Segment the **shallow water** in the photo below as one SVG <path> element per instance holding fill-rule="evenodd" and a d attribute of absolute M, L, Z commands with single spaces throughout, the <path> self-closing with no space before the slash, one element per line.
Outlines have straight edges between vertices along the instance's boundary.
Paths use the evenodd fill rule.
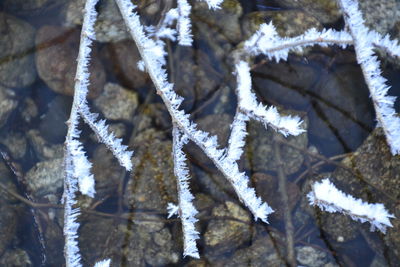
<path fill-rule="evenodd" d="M 309 49 L 306 54 L 290 56 L 287 62 L 269 62 L 260 57 L 253 61 L 252 69 L 253 87 L 262 103 L 277 105 L 281 112 L 302 116 L 307 132 L 299 137 L 284 139 L 275 145 L 276 134 L 253 121 L 249 123 L 245 152 L 238 166 L 251 177 L 251 184 L 259 195 L 275 209 L 267 224 L 255 222 L 246 208 L 238 200 L 231 187 L 202 152 L 190 142 L 186 147 L 192 179 L 191 188 L 196 198 L 195 205 L 199 212 L 197 225 L 200 235 L 198 243 L 201 259 L 182 258 L 181 226 L 178 218 L 167 219 L 166 204 L 177 201 L 175 178 L 173 173 L 170 117 L 147 76 L 135 68 L 138 58 L 133 42 L 123 41 L 113 43 L 104 41 L 95 43 L 93 61 L 97 62 L 93 74 L 97 88 L 93 88 L 89 106 L 112 125 L 113 129 L 134 152 L 134 173 L 126 173 L 103 145 L 98 144 L 92 131 L 82 123 L 82 141 L 93 166 L 97 194 L 93 200 L 79 196 L 82 215 L 79 242 L 84 266 L 92 266 L 97 259 L 110 258 L 115 266 L 290 266 L 285 238 L 289 217 L 293 228 L 294 245 L 298 266 L 398 266 L 400 253 L 399 222 L 392 219 L 394 226 L 386 235 L 369 231 L 369 225 L 351 221 L 348 217 L 338 214 L 327 214 L 309 206 L 306 198 L 311 182 L 327 176 L 342 190 L 372 202 L 381 202 L 398 217 L 399 187 L 394 178 L 400 174 L 400 159 L 389 155 L 383 138 L 375 132 L 375 113 L 352 48 L 344 50 L 336 47 Z M 60 266 L 64 265 L 62 226 L 62 167 L 63 145 L 72 97 L 64 94 L 71 93 L 74 73 L 74 63 L 79 43 L 79 26 L 62 28 L 70 2 L 49 0 L 42 6 L 18 6 L 21 1 L 3 1 L 0 19 L 0 50 L 12 53 L 2 52 L 0 60 L 0 89 L 10 109 L 4 120 L 0 115 L 0 150 L 3 154 L 0 170 L 1 177 L 0 214 L 0 266 Z M 203 129 L 217 135 L 222 148 L 226 144 L 236 105 L 234 90 L 236 84 L 230 54 L 245 38 L 248 19 L 258 11 L 279 12 L 300 9 L 269 1 L 241 1 L 243 13 L 239 14 L 237 2 L 228 0 L 227 11 L 214 16 L 198 6 L 193 13 L 194 46 L 186 49 L 168 42 L 168 71 L 178 93 L 186 98 L 183 107 Z M 399 66 L 383 57 L 382 70 L 392 88 L 389 95 L 400 96 Z M 144 0 L 140 10 L 146 21 L 157 23 L 163 7 L 158 1 L 148 3 Z M 24 21 L 28 33 L 19 31 L 17 38 L 9 24 Z M 13 73 L 20 73 L 13 79 L 6 67 L 15 62 Z M 326 25 L 340 28 L 343 22 L 339 19 L 334 23 Z M 107 1 L 103 1 L 98 10 L 104 11 Z M 278 164 L 277 153 L 282 157 L 283 165 Z M 26 44 L 18 48 L 14 40 Z M 400 111 L 400 102 L 396 101 L 396 110 Z M 107 83 L 120 84 L 124 89 L 114 86 Z M 289 203 L 282 203 L 285 194 Z M 269 21 L 269 17 L 262 13 L 263 19 Z"/>

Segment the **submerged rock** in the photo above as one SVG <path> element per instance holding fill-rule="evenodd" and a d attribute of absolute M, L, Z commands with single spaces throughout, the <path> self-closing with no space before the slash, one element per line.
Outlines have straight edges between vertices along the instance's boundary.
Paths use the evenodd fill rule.
<path fill-rule="evenodd" d="M 134 114 L 138 106 L 138 97 L 136 93 L 129 91 L 122 87 L 117 84 L 107 83 L 104 87 L 103 93 L 95 100 L 95 104 L 101 111 L 106 119 L 111 120 L 123 120 L 128 121 L 132 120 Z"/>
<path fill-rule="evenodd" d="M 36 65 L 40 78 L 54 91 L 60 94 L 72 96 L 74 91 L 76 68 L 77 63 L 76 59 L 78 55 L 80 35 L 78 30 L 56 26 L 42 26 L 38 31 L 36 38 L 36 45 L 37 49 L 36 56 Z M 90 74 L 89 81 L 90 81 L 88 98 L 94 98 L 100 94 L 103 89 L 106 77 L 104 69 L 97 55 L 96 47 L 92 47 L 91 58 L 89 69 Z"/>
<path fill-rule="evenodd" d="M 6 122 L 11 113 L 12 113 L 17 106 L 18 102 L 15 98 L 16 95 L 14 91 L 10 89 L 0 86 L 0 127 L 2 127 Z"/>
<path fill-rule="evenodd" d="M 288 8 L 299 8 L 318 19 L 318 21 L 324 24 L 332 24 L 339 20 L 341 16 L 341 12 L 337 5 L 336 0 L 280 0 L 279 3 L 281 5 Z"/>
<path fill-rule="evenodd" d="M 161 212 L 166 211 L 167 204 L 170 202 L 177 203 L 176 179 L 173 172 L 172 149 L 172 142 L 166 139 L 162 132 L 153 129 L 149 129 L 132 138 L 130 145 L 136 153 L 133 159 L 133 166 L 134 171 L 126 186 L 124 197 L 124 203 L 132 210 L 140 209 L 153 210 Z"/>
<path fill-rule="evenodd" d="M 242 26 L 246 39 L 248 38 L 259 29 L 260 24 L 265 23 L 272 21 L 273 25 L 275 26 L 278 33 L 281 37 L 292 37 L 303 34 L 307 30 L 313 28 L 320 30 L 322 29 L 322 25 L 316 18 L 305 12 L 298 10 L 281 10 L 279 11 L 258 11 L 247 14 L 244 19 Z"/>
<path fill-rule="evenodd" d="M 15 266 L 22 267 L 29 267 L 34 266 L 29 256 L 28 252 L 22 249 L 18 248 L 14 249 L 10 249 L 5 252 L 0 258 L 0 265 L 6 267 L 11 267 Z"/>
<path fill-rule="evenodd" d="M 26 177 L 27 189 L 36 200 L 41 199 L 48 197 L 52 195 L 57 195 L 61 193 L 63 184 L 64 170 L 63 158 L 59 158 L 40 162 L 36 164 L 36 165 L 27 172 Z"/>
<path fill-rule="evenodd" d="M 0 83 L 4 86 L 13 88 L 18 87 L 25 87 L 30 85 L 36 80 L 36 72 L 34 63 L 33 50 L 34 46 L 35 30 L 30 24 L 15 17 L 0 12 L 0 32 L 2 36 L 0 39 Z"/>
<path fill-rule="evenodd" d="M 169 229 L 165 227 L 164 220 L 156 216 L 149 215 L 145 213 L 139 213 L 126 222 L 115 225 L 111 219 L 92 217 L 81 228 L 82 234 L 80 238 L 81 249 L 84 260 L 92 264 L 100 258 L 106 257 L 111 259 L 113 266 L 120 266 L 124 265 L 129 266 L 164 266 L 170 264 L 176 264 L 179 260 L 181 256 L 173 244 L 173 238 Z"/>
<path fill-rule="evenodd" d="M 254 172 L 277 171 L 278 165 L 277 161 L 275 157 L 274 144 L 276 142 L 275 138 L 279 135 L 281 135 L 271 128 L 265 129 L 264 125 L 257 121 L 251 120 L 248 127 L 248 134 L 246 150 L 249 157 L 249 164 Z M 299 170 L 304 160 L 304 154 L 301 150 L 295 149 L 283 143 L 280 150 L 282 161 L 284 162 L 283 169 L 286 174 L 292 174 Z M 308 143 L 308 137 L 306 132 L 296 136 L 281 137 L 283 141 L 302 149 L 307 149 Z M 281 115 L 297 115 L 301 117 L 301 113 L 291 112 L 284 112 L 280 111 Z M 303 118 L 303 123 L 301 127 L 304 129 L 308 128 L 308 118 Z"/>
<path fill-rule="evenodd" d="M 209 223 L 206 231 L 204 235 L 204 239 L 206 247 L 205 254 L 206 252 L 207 257 L 212 258 L 218 257 L 225 252 L 233 250 L 250 240 L 251 236 L 251 225 L 250 227 L 251 218 L 249 213 L 233 202 L 228 201 L 221 205 L 215 207 L 212 212 L 212 218 Z"/>
<path fill-rule="evenodd" d="M 310 267 L 334 267 L 338 266 L 337 264 L 333 263 L 333 260 L 331 256 L 325 252 L 321 250 L 317 250 L 316 248 L 309 246 L 304 246 L 300 247 L 295 247 L 297 256 L 296 257 L 298 261 L 299 264 Z"/>
<path fill-rule="evenodd" d="M 98 17 L 96 21 L 95 26 L 96 40 L 100 42 L 116 42 L 130 37 L 127 31 L 117 6 L 114 0 L 106 0 L 100 2 L 98 12 Z M 65 9 L 63 9 L 63 14 L 64 20 L 63 25 L 69 27 L 73 27 L 77 25 L 82 25 L 83 19 L 83 13 L 85 2 L 84 0 L 71 0 L 67 5 Z"/>

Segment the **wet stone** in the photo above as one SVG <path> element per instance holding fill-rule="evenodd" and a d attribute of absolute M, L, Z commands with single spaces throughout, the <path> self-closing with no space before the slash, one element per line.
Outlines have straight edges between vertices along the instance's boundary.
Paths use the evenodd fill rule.
<path fill-rule="evenodd" d="M 2 37 L 0 39 L 0 56 L 1 60 L 0 69 L 0 82 L 2 86 L 6 86 L 11 88 L 20 87 L 25 87 L 30 85 L 36 80 L 36 73 L 33 54 L 35 30 L 31 25 L 15 17 L 0 12 L 0 32 Z"/>
<path fill-rule="evenodd" d="M 164 266 L 168 264 L 173 264 L 178 262 L 181 256 L 173 245 L 172 235 L 165 225 L 161 218 L 143 213 L 134 216 L 131 221 L 127 225 L 123 224 L 117 225 L 113 224 L 113 220 L 100 218 L 92 218 L 82 226 L 82 233 L 80 239 L 82 254 L 86 261 L 92 263 L 103 257 L 111 258 L 114 265 L 119 267 L 123 263 L 127 266 Z"/>
<path fill-rule="evenodd" d="M 76 60 L 78 54 L 79 46 L 80 34 L 78 30 L 74 29 L 55 26 L 42 26 L 38 31 L 36 38 L 36 46 L 37 50 L 36 57 L 36 65 L 40 78 L 54 91 L 60 94 L 72 96 L 74 91 L 75 76 L 77 63 Z M 88 98 L 94 98 L 100 94 L 102 90 L 105 82 L 106 76 L 103 66 L 98 57 L 96 47 L 92 47 L 91 58 L 91 63 L 89 67 L 90 76 L 89 81 L 90 81 Z"/>
<path fill-rule="evenodd" d="M 0 219 L 0 255 L 3 254 L 7 247 L 9 247 L 11 242 L 16 234 L 18 218 L 21 216 L 21 209 L 14 205 L 10 205 L 9 203 L 4 200 L 0 200 L 0 210 L 1 214 Z"/>
<path fill-rule="evenodd" d="M 256 172 L 277 171 L 278 166 L 275 157 L 274 142 L 277 135 L 281 135 L 271 128 L 265 129 L 264 125 L 257 121 L 251 120 L 248 125 L 247 150 L 249 157 L 249 163 L 255 173 Z M 283 168 L 285 174 L 292 174 L 299 170 L 304 160 L 304 153 L 300 150 L 295 149 L 283 143 L 280 148 L 281 157 L 284 163 Z M 308 137 L 306 132 L 305 132 L 297 136 L 282 137 L 283 141 L 302 149 L 307 149 L 308 143 Z M 280 111 L 280 115 L 295 115 L 303 117 L 301 113 L 291 111 L 289 112 L 284 112 Z M 304 130 L 308 128 L 308 119 L 305 117 L 301 126 Z"/>
<path fill-rule="evenodd" d="M 13 90 L 0 86 L 0 127 L 2 127 L 6 122 L 9 116 L 17 106 L 18 102 L 15 98 L 16 94 Z"/>
<path fill-rule="evenodd" d="M 108 195 L 112 195 L 116 192 L 119 185 L 124 178 L 126 172 L 125 172 L 124 168 L 120 166 L 118 162 L 108 148 L 103 145 L 99 145 L 96 149 L 93 154 L 91 161 L 93 163 L 92 172 L 94 174 L 95 180 L 96 198 L 100 199 Z"/>
<path fill-rule="evenodd" d="M 0 265 L 6 267 L 11 267 L 15 266 L 22 267 L 29 267 L 34 266 L 34 265 L 31 260 L 27 251 L 17 248 L 15 249 L 10 249 L 5 252 L 0 258 Z"/>
<path fill-rule="evenodd" d="M 38 163 L 28 171 L 26 175 L 26 179 L 27 187 L 32 196 L 36 199 L 42 199 L 50 195 L 57 195 L 62 192 L 64 170 L 63 165 L 63 158 L 59 158 L 40 162 Z"/>
<path fill-rule="evenodd" d="M 39 129 L 41 137 L 51 143 L 61 143 L 65 141 L 65 137 L 67 133 L 67 126 L 65 122 L 69 119 L 69 116 L 72 104 L 72 99 L 69 97 L 58 95 L 53 99 L 51 100 L 47 107 L 47 111 L 40 117 Z M 51 131 L 48 130 L 51 129 Z"/>
<path fill-rule="evenodd" d="M 394 0 L 359 0 L 359 6 L 364 18 L 367 27 L 385 35 L 392 29 L 396 22 L 400 21 L 400 6 L 398 1 Z"/>
<path fill-rule="evenodd" d="M 170 202 L 177 203 L 176 182 L 173 171 L 172 150 L 172 145 L 171 141 L 166 139 L 163 133 L 152 129 L 148 129 L 132 139 L 130 145 L 135 152 L 135 157 L 133 157 L 133 167 L 134 171 L 126 187 L 124 197 L 124 203 L 133 210 L 138 209 L 156 210 L 161 212 L 166 211 L 167 204 Z"/>
<path fill-rule="evenodd" d="M 324 24 L 332 24 L 341 18 L 341 13 L 339 9 L 335 0 L 282 0 L 278 2 L 281 5 L 288 8 L 299 8 L 304 11 L 315 17 L 318 21 Z"/>
<path fill-rule="evenodd" d="M 6 136 L 1 136 L 0 141 L 0 143 L 6 146 L 10 152 L 11 155 L 13 159 L 20 159 L 25 155 L 27 147 L 27 140 L 25 136 L 20 132 L 7 132 Z"/>
<path fill-rule="evenodd" d="M 36 15 L 42 13 L 47 9 L 54 7 L 56 5 L 60 5 L 67 1 L 68 0 L 3 0 L 2 3 L 2 7 L 7 11 L 14 14 L 23 15 Z"/>
<path fill-rule="evenodd" d="M 259 267 L 268 266 L 275 267 L 286 266 L 284 261 L 277 251 L 275 242 L 269 235 L 265 233 L 264 235 L 260 235 L 254 240 L 250 246 L 242 249 L 237 250 L 232 257 L 226 260 L 222 261 L 222 266 L 246 266 Z"/>
<path fill-rule="evenodd" d="M 260 24 L 272 21 L 278 33 L 282 37 L 292 37 L 303 34 L 307 30 L 313 28 L 320 30 L 323 28 L 320 22 L 318 22 L 316 18 L 302 11 L 298 10 L 287 10 L 283 11 L 259 11 L 250 13 L 245 16 L 243 23 L 243 29 L 246 39 L 248 38 L 259 29 Z"/>
<path fill-rule="evenodd" d="M 98 16 L 95 25 L 96 40 L 100 42 L 115 42 L 130 38 L 122 18 L 120 14 L 117 6 L 114 0 L 106 0 L 99 3 L 98 8 Z M 64 21 L 63 24 L 67 27 L 73 27 L 77 25 L 82 25 L 83 19 L 83 13 L 85 1 L 83 0 L 71 0 L 63 12 Z"/>
<path fill-rule="evenodd" d="M 295 248 L 296 252 L 296 257 L 297 259 L 299 264 L 306 266 L 313 267 L 335 267 L 339 265 L 333 264 L 333 260 L 330 255 L 329 255 L 323 251 L 315 249 L 315 248 L 308 246 L 304 246 L 302 247 L 297 247 Z"/>
<path fill-rule="evenodd" d="M 218 29 L 222 32 L 225 37 L 232 42 L 239 42 L 241 39 L 241 29 L 239 19 L 243 13 L 241 5 L 238 0 L 225 0 L 222 4 L 220 9 L 214 10 L 210 10 L 208 6 L 205 2 L 193 2 L 193 14 L 194 20 L 207 21 L 207 25 L 208 24 Z"/>
<path fill-rule="evenodd" d="M 21 116 L 24 121 L 24 122 L 28 123 L 32 122 L 33 119 L 38 116 L 38 108 L 34 101 L 30 98 L 25 98 L 22 104 Z"/>
<path fill-rule="evenodd" d="M 204 235 L 204 239 L 206 247 L 205 252 L 206 255 L 211 258 L 218 257 L 219 254 L 232 250 L 240 246 L 250 240 L 251 236 L 251 225 L 250 227 L 251 218 L 249 213 L 238 205 L 232 202 L 228 201 L 223 204 L 218 206 L 213 209 L 210 222 Z"/>
<path fill-rule="evenodd" d="M 134 114 L 138 106 L 138 98 L 137 94 L 124 88 L 117 84 L 111 83 L 107 83 L 104 87 L 104 91 L 94 102 L 97 107 L 102 113 L 106 119 L 111 120 L 123 120 L 128 121 L 132 120 Z"/>
<path fill-rule="evenodd" d="M 146 85 L 149 80 L 149 77 L 147 73 L 140 70 L 137 65 L 141 58 L 134 42 L 129 40 L 122 41 L 111 43 L 106 46 L 103 53 L 105 58 L 110 64 L 107 64 L 109 73 L 114 73 L 123 86 L 130 88 L 137 89 Z"/>
<path fill-rule="evenodd" d="M 358 231 L 359 223 L 354 221 L 349 217 L 339 213 L 333 213 L 323 212 L 320 214 L 321 218 L 321 229 L 328 234 L 331 238 L 337 242 L 345 242 L 353 240 L 357 237 L 359 233 Z"/>
<path fill-rule="evenodd" d="M 282 220 L 284 219 L 284 208 L 282 200 L 280 196 L 281 194 L 278 189 L 278 178 L 262 173 L 255 173 L 251 178 L 255 188 L 258 197 L 260 197 L 270 205 L 274 211 L 270 216 L 277 219 Z M 298 187 L 295 183 L 287 182 L 286 187 L 287 191 L 286 193 L 288 197 L 289 203 L 289 210 L 292 211 L 295 207 L 300 199 L 301 195 L 300 189 Z"/>
<path fill-rule="evenodd" d="M 50 266 L 63 266 L 65 263 L 63 252 L 64 241 L 63 230 L 63 210 L 55 210 L 56 216 L 54 220 L 46 220 L 46 226 L 44 229 L 45 251 L 47 259 L 47 264 Z"/>
<path fill-rule="evenodd" d="M 45 139 L 41 136 L 39 131 L 34 129 L 28 131 L 27 136 L 31 146 L 36 156 L 42 161 L 57 158 L 62 158 L 64 155 L 64 148 L 63 144 L 53 144 Z"/>

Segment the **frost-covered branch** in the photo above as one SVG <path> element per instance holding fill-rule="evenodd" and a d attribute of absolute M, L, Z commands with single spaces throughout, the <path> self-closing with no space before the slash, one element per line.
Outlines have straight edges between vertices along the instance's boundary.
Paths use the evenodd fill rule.
<path fill-rule="evenodd" d="M 121 166 L 122 166 L 128 171 L 132 171 L 132 164 L 131 160 L 133 152 L 127 150 L 128 146 L 122 145 L 122 139 L 116 138 L 112 132 L 109 132 L 108 126 L 105 120 L 97 120 L 98 114 L 92 113 L 89 110 L 89 108 L 85 102 L 79 108 L 80 113 L 85 122 L 87 123 L 96 135 L 99 141 L 107 146 L 107 147 L 113 154 L 119 162 Z"/>
<path fill-rule="evenodd" d="M 94 267 L 109 267 L 111 262 L 111 260 L 110 259 L 107 259 L 100 261 L 95 264 Z"/>
<path fill-rule="evenodd" d="M 179 14 L 178 23 L 177 28 L 178 26 L 178 36 L 179 44 L 185 46 L 191 46 L 193 41 L 192 38 L 190 17 L 191 7 L 187 0 L 178 0 L 177 2 L 178 6 L 178 10 Z"/>
<path fill-rule="evenodd" d="M 371 39 L 371 35 L 365 25 L 365 23 L 356 1 L 350 0 L 339 0 L 340 6 L 343 11 L 346 23 L 349 28 L 351 36 L 353 37 L 355 50 L 358 62 L 360 65 L 374 105 L 378 122 L 378 126 L 382 127 L 391 150 L 392 154 L 400 154 L 400 117 L 397 116 L 394 107 L 395 97 L 389 96 L 387 94 L 390 88 L 386 83 L 386 79 L 381 76 L 380 65 L 376 55 L 374 55 L 373 49 L 374 47 Z M 382 46 L 387 49 L 398 47 L 398 46 L 393 47 L 394 43 L 387 41 Z M 394 54 L 398 54 L 398 48 L 393 51 Z"/>
<path fill-rule="evenodd" d="M 64 209 L 64 232 L 65 240 L 64 253 L 67 267 L 81 266 L 80 259 L 81 258 L 77 240 L 77 231 L 80 225 L 75 221 L 79 214 L 79 208 L 73 208 L 77 203 L 75 199 L 75 195 L 78 190 L 83 194 L 93 197 L 95 192 L 95 183 L 93 175 L 90 170 L 92 165 L 85 154 L 82 144 L 79 140 L 80 134 L 78 127 L 80 117 L 84 118 L 102 142 L 104 142 L 127 170 L 131 170 L 132 166 L 130 159 L 132 152 L 125 151 L 127 147 L 121 145 L 121 140 L 116 139 L 112 134 L 108 134 L 104 121 L 96 122 L 96 115 L 90 113 L 86 103 L 86 97 L 88 92 L 89 80 L 89 73 L 88 69 L 89 65 L 91 48 L 90 47 L 95 37 L 94 30 L 94 25 L 97 14 L 95 8 L 98 0 L 87 0 L 85 4 L 83 24 L 81 32 L 79 52 L 77 62 L 77 69 L 75 78 L 74 95 L 70 116 L 68 123 L 68 130 L 65 142 L 65 154 L 64 158 L 65 162 L 64 191 L 63 195 Z"/>
<path fill-rule="evenodd" d="M 326 178 L 320 182 L 315 182 L 312 186 L 312 191 L 307 196 L 311 205 L 316 205 L 321 208 L 321 209 L 331 213 L 338 212 L 348 215 L 354 220 L 359 221 L 363 223 L 368 221 L 371 225 L 371 230 L 378 229 L 385 234 L 387 227 L 392 227 L 390 220 L 390 218 L 394 218 L 394 215 L 389 213 L 385 208 L 383 204 L 370 204 L 346 194 L 339 190 Z"/>
<path fill-rule="evenodd" d="M 173 151 L 174 173 L 177 179 L 178 203 L 177 209 L 170 210 L 169 218 L 176 212 L 181 219 L 183 235 L 184 249 L 183 256 L 190 256 L 196 258 L 200 258 L 196 244 L 196 239 L 198 239 L 199 235 L 195 228 L 195 224 L 198 220 L 194 216 L 198 213 L 193 204 L 194 196 L 191 194 L 188 182 L 190 178 L 188 169 L 185 162 L 187 160 L 185 154 L 182 149 L 184 145 L 189 141 L 185 136 L 181 134 L 177 127 L 173 127 Z"/>
<path fill-rule="evenodd" d="M 94 31 L 93 26 L 96 19 L 96 15 L 95 6 L 98 0 L 87 0 L 85 6 L 84 17 L 81 34 L 81 39 L 79 51 L 73 104 L 71 110 L 70 117 L 68 123 L 68 131 L 65 143 L 65 170 L 63 199 L 64 203 L 64 231 L 65 240 L 64 253 L 67 267 L 81 266 L 80 261 L 80 254 L 77 240 L 77 232 L 79 225 L 75 220 L 79 215 L 79 209 L 74 207 L 76 204 L 75 195 L 78 190 L 78 180 L 85 181 L 84 184 L 92 186 L 82 191 L 92 195 L 94 194 L 94 184 L 93 177 L 90 173 L 88 161 L 78 140 L 80 133 L 78 129 L 79 117 L 79 104 L 85 101 L 88 89 L 89 80 L 89 75 L 88 68 L 90 56 L 90 46 L 94 37 Z M 85 175 L 85 178 L 78 175 Z"/>
<path fill-rule="evenodd" d="M 128 0 L 116 0 L 123 18 L 131 35 L 137 46 L 148 73 L 155 86 L 158 93 L 161 97 L 167 108 L 175 124 L 184 135 L 195 143 L 212 161 L 228 180 L 230 182 L 239 198 L 250 210 L 256 219 L 259 218 L 266 223 L 268 214 L 273 210 L 257 196 L 254 189 L 248 187 L 249 178 L 244 173 L 240 172 L 237 163 L 226 158 L 225 151 L 218 148 L 217 138 L 197 129 L 197 125 L 189 120 L 189 115 L 178 108 L 182 102 L 184 100 L 174 92 L 172 84 L 167 81 L 167 75 L 164 69 L 163 63 L 159 59 L 159 55 L 153 52 L 159 49 L 150 49 L 156 45 L 153 40 L 146 37 L 138 16 L 134 10 L 135 6 Z"/>
<path fill-rule="evenodd" d="M 353 43 L 353 40 L 350 34 L 344 31 L 337 31 L 330 29 L 325 29 L 320 32 L 313 28 L 308 30 L 304 34 L 291 38 L 279 36 L 274 25 L 270 22 L 269 24 L 261 24 L 260 29 L 247 40 L 244 45 L 244 48 L 246 52 L 253 56 L 261 54 L 265 55 L 270 59 L 275 59 L 278 63 L 281 59 L 286 60 L 290 51 L 301 51 L 303 48 L 316 45 L 324 46 L 333 45 L 338 45 L 343 48 Z"/>
<path fill-rule="evenodd" d="M 238 105 L 240 110 L 248 116 L 263 123 L 266 127 L 270 126 L 281 133 L 286 136 L 290 134 L 293 135 L 298 135 L 305 131 L 300 128 L 301 120 L 299 117 L 285 116 L 280 116 L 276 108 L 272 107 L 267 108 L 260 103 L 257 102 L 256 97 L 251 91 L 251 83 L 250 68 L 247 62 L 241 61 L 236 64 L 236 73 L 238 81 L 237 96 L 238 94 Z"/>

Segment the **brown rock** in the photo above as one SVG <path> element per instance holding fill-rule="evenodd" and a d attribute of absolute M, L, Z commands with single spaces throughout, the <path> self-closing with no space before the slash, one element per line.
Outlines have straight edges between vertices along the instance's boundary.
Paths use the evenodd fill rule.
<path fill-rule="evenodd" d="M 36 60 L 36 64 L 39 75 L 44 82 L 55 92 L 66 95 L 73 95 L 74 87 L 74 80 L 76 69 L 76 59 L 78 54 L 79 44 L 79 31 L 75 29 L 71 29 L 54 26 L 43 26 L 38 31 L 36 37 L 36 45 L 37 49 Z M 103 89 L 106 77 L 104 69 L 96 54 L 96 49 L 92 48 L 92 55 L 89 69 L 90 75 L 89 98 L 94 98 L 100 94 Z"/>
<path fill-rule="evenodd" d="M 110 71 L 113 71 L 117 77 L 121 82 L 125 86 L 131 88 L 137 88 L 145 85 L 149 78 L 148 74 L 138 69 L 137 64 L 141 58 L 134 42 L 129 40 L 114 43 L 110 43 L 107 47 L 106 52 L 106 56 L 109 61 L 111 66 Z"/>

